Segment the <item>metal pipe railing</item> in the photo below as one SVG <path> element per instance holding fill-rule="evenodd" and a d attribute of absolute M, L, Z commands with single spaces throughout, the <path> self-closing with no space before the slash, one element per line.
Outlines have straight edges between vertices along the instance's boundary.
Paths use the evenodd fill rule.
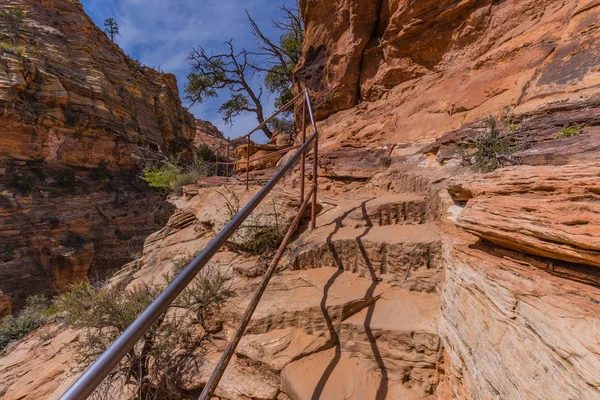
<path fill-rule="evenodd" d="M 280 260 L 283 255 L 292 236 L 295 232 L 308 205 L 312 196 L 313 190 L 311 190 L 307 198 L 303 200 L 300 208 L 281 243 L 275 256 L 272 260 L 268 268 L 258 289 L 253 297 L 242 318 L 238 329 L 230 341 L 202 392 L 199 399 L 202 400 L 207 400 L 211 399 L 217 386 L 229 363 L 255 311 Z"/>
<path fill-rule="evenodd" d="M 245 312 L 242 317 L 240 324 L 226 348 L 200 396 L 199 400 L 207 400 L 211 399 L 240 341 L 244 334 L 259 303 L 273 275 L 280 260 L 283 255 L 292 236 L 296 230 L 305 211 L 309 203 L 312 202 L 311 219 L 311 228 L 315 229 L 316 210 L 317 177 L 318 135 L 309 98 L 306 91 L 306 96 L 303 104 L 302 139 L 305 146 L 306 144 L 305 137 L 306 127 L 305 123 L 307 110 L 310 115 L 314 133 L 310 140 L 315 140 L 314 150 L 313 171 L 313 184 L 306 198 L 304 198 L 304 181 L 305 159 L 306 152 L 302 152 L 300 192 L 301 190 L 301 206 L 279 247 L 277 252 L 264 275 L 261 284 L 249 304 Z"/>
<path fill-rule="evenodd" d="M 290 159 L 246 205 L 219 233 L 206 247 L 136 319 L 98 359 L 94 362 L 60 398 L 60 400 L 80 400 L 87 399 L 163 313 L 165 313 L 171 304 L 181 293 L 241 225 L 277 184 L 293 167 L 310 148 L 314 141 L 316 155 L 317 132 L 314 118 L 310 115 L 314 130 L 313 135 L 303 143 Z M 310 98 L 306 94 L 307 108 L 311 114 Z M 310 191 L 314 201 L 316 189 L 313 182 L 313 189 Z M 313 200 L 312 216 L 316 215 L 316 205 Z M 288 233 L 285 238 L 286 243 L 292 235 Z M 303 202 L 302 207 L 306 208 L 307 200 Z M 297 225 L 298 216 L 292 225 Z M 302 93 L 293 100 L 296 101 Z"/>
<path fill-rule="evenodd" d="M 290 146 L 256 159 L 251 159 L 250 149 L 251 143 L 251 136 L 265 126 L 278 115 L 292 107 L 298 99 L 302 99 L 304 109 L 303 114 L 304 121 L 306 119 L 306 90 L 296 96 L 259 125 L 249 133 L 243 136 L 237 138 L 225 144 L 220 145 L 215 151 L 216 158 L 215 169 L 215 175 L 219 176 L 219 165 L 225 166 L 226 172 L 226 182 L 229 182 L 229 166 L 233 166 L 234 172 L 237 170 L 237 166 L 242 163 L 246 163 L 246 188 L 248 191 L 250 178 L 250 168 L 251 164 L 274 155 L 287 152 L 299 147 L 300 146 Z M 230 158 L 230 150 L 237 144 L 241 144 L 243 139 L 246 139 L 246 162 L 240 162 L 236 160 L 232 162 Z M 222 155 L 223 151 L 227 153 L 224 161 L 219 161 L 219 155 Z M 303 133 L 303 144 L 305 140 L 305 133 Z M 305 160 L 304 158 L 303 165 Z"/>
<path fill-rule="evenodd" d="M 310 117 L 311 123 L 313 127 L 315 139 L 314 153 L 313 160 L 313 193 L 312 204 L 311 227 L 312 230 L 316 229 L 316 217 L 317 203 L 318 169 L 317 160 L 318 162 L 318 147 L 319 139 L 311 103 L 309 95 L 307 89 L 305 92 L 305 102 L 308 109 L 308 114 Z"/>

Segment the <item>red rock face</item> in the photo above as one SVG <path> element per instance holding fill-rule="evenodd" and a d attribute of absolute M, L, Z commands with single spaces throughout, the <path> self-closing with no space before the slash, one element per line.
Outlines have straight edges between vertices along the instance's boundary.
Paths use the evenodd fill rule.
<path fill-rule="evenodd" d="M 85 13 L 81 3 L 67 0 L 14 0 L 10 6 L 21 6 L 26 14 L 17 39 L 16 50 L 0 50 L 0 163 L 4 165 L 0 170 L 0 289 L 13 300 L 13 311 L 20 310 L 28 294 L 45 293 L 50 295 L 74 282 L 89 278 L 103 279 L 138 255 L 145 237 L 167 221 L 171 208 L 164 204 L 164 195 L 149 190 L 138 178 L 144 156 L 143 147 L 161 148 L 165 151 L 188 148 L 195 135 L 196 124 L 193 118 L 181 105 L 175 77 L 140 65 L 110 41 Z M 93 177 L 102 161 L 107 164 L 104 177 Z M 33 158 L 40 164 L 32 168 Z"/>
<path fill-rule="evenodd" d="M 404 0 L 379 0 L 332 2 L 319 0 L 302 2 L 306 31 L 304 56 L 297 70 L 299 85 L 310 89 L 316 98 L 319 119 L 352 107 L 362 100 L 376 100 L 400 84 L 406 83 L 428 96 L 430 105 L 421 100 L 421 106 L 432 109 L 433 103 L 445 104 L 441 112 L 462 113 L 479 107 L 485 102 L 494 102 L 497 106 L 529 102 L 528 110 L 549 102 L 548 96 L 557 96 L 564 100 L 574 100 L 573 92 L 592 87 L 600 78 L 597 68 L 599 33 L 593 28 L 599 12 L 592 1 L 576 4 L 552 0 L 541 1 L 514 0 L 497 3 L 489 1 L 454 0 L 413 2 Z"/>
<path fill-rule="evenodd" d="M 368 1 L 346 0 L 339 2 L 304 0 L 300 3 L 305 22 L 304 56 L 297 70 L 297 79 L 306 87 L 319 94 L 314 101 L 316 117 L 322 119 L 337 111 L 349 108 L 355 105 L 359 98 L 358 78 L 360 74 L 363 53 L 375 30 L 379 12 L 378 1 Z"/>
<path fill-rule="evenodd" d="M 380 162 L 383 156 L 402 160 L 450 132 L 457 131 L 463 137 L 466 129 L 493 114 L 500 117 L 510 114 L 519 122 L 517 134 L 534 138 L 536 148 L 521 155 L 525 164 L 564 164 L 584 158 L 592 162 L 598 148 L 596 115 L 600 100 L 597 88 L 600 83 L 600 72 L 597 65 L 600 43 L 595 23 L 600 17 L 600 9 L 591 2 L 574 5 L 570 2 L 517 0 L 492 3 L 488 1 L 348 1 L 334 7 L 329 2 L 317 0 L 302 2 L 306 30 L 304 56 L 297 69 L 297 90 L 305 87 L 310 90 L 320 122 L 322 174 L 337 179 L 368 179 L 386 168 Z M 562 127 L 572 124 L 585 124 L 585 139 L 555 140 Z"/>
<path fill-rule="evenodd" d="M 206 144 L 210 148 L 214 150 L 217 147 L 226 142 L 225 138 L 218 128 L 211 123 L 207 121 L 196 120 L 196 133 L 194 137 L 194 145 L 198 146 L 202 144 Z"/>
<path fill-rule="evenodd" d="M 140 155 L 139 145 L 146 144 L 166 148 L 179 141 L 191 140 L 195 132 L 194 119 L 181 106 L 175 76 L 163 74 L 143 66 L 128 57 L 101 32 L 84 12 L 81 4 L 62 0 L 47 1 L 43 3 L 23 0 L 12 2 L 25 10 L 26 16 L 19 34 L 18 44 L 23 54 L 14 55 L 4 52 L 0 57 L 0 113 L 2 120 L 0 127 L 4 133 L 0 142 L 0 156 L 26 160 L 32 157 L 44 157 L 47 161 L 80 167 L 96 167 L 101 160 L 109 161 L 112 168 L 130 168 L 138 165 L 134 155 Z"/>

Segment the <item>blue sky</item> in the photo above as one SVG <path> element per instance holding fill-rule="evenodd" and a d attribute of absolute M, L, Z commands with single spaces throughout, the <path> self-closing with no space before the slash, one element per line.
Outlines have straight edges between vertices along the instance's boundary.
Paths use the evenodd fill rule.
<path fill-rule="evenodd" d="M 184 96 L 183 90 L 190 68 L 186 59 L 192 47 L 202 45 L 208 50 L 221 51 L 225 40 L 234 39 L 234 45 L 239 48 L 255 49 L 256 45 L 247 22 L 245 11 L 247 9 L 264 31 L 274 38 L 278 35 L 272 26 L 271 20 L 279 17 L 279 6 L 285 2 L 289 6 L 294 5 L 292 0 L 81 0 L 86 11 L 99 27 L 103 28 L 103 22 L 106 18 L 114 17 L 120 25 L 120 35 L 115 41 L 133 58 L 150 67 L 160 68 L 164 71 L 173 73 L 177 76 L 182 100 Z M 219 99 L 213 99 L 201 105 L 197 105 L 190 109 L 196 118 L 211 121 L 227 136 L 233 138 L 243 135 L 257 125 L 255 114 L 245 114 L 238 117 L 233 127 L 226 126 L 218 113 L 218 109 L 226 95 Z M 272 112 L 272 99 L 268 99 L 267 116 Z M 257 76 L 255 84 L 261 84 Z"/>

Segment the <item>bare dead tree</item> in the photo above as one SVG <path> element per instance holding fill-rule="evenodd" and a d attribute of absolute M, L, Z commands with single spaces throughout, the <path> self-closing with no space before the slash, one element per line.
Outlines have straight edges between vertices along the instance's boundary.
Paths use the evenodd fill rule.
<path fill-rule="evenodd" d="M 187 99 L 193 104 L 203 102 L 209 98 L 217 96 L 219 90 L 228 90 L 231 94 L 231 98 L 221 105 L 219 111 L 227 124 L 232 124 L 234 118 L 244 112 L 254 113 L 260 125 L 265 121 L 264 111 L 262 103 L 263 90 L 261 87 L 257 93 L 249 82 L 254 71 L 252 67 L 253 63 L 250 59 L 258 54 L 242 50 L 236 53 L 232 40 L 225 42 L 228 51 L 216 54 L 210 54 L 202 47 L 194 48 L 188 58 L 193 70 L 189 75 L 185 90 Z M 265 125 L 262 130 L 269 139 L 273 136 L 271 130 Z"/>

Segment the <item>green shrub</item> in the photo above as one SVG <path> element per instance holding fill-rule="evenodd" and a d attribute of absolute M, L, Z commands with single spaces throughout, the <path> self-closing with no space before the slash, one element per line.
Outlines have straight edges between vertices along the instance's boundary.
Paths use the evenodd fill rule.
<path fill-rule="evenodd" d="M 199 161 L 210 162 L 215 162 L 216 158 L 214 153 L 207 144 L 201 144 L 197 147 L 196 152 L 196 156 Z"/>
<path fill-rule="evenodd" d="M 55 185 L 60 188 L 71 190 L 75 189 L 77 183 L 75 171 L 71 170 L 59 170 L 55 175 Z"/>
<path fill-rule="evenodd" d="M 113 371 L 105 381 L 105 386 L 109 387 L 117 382 L 119 387 L 127 384 L 136 387 L 135 398 L 142 400 L 187 398 L 179 389 L 186 368 L 189 373 L 189 368 L 197 351 L 207 336 L 194 336 L 193 320 L 181 314 L 167 311 L 161 316 Z M 121 290 L 104 286 L 96 286 L 89 283 L 83 283 L 73 286 L 59 298 L 59 308 L 67 312 L 66 322 L 69 326 L 82 332 L 77 349 L 79 365 L 83 368 L 96 359 L 147 307 L 164 289 L 161 285 L 140 285 L 128 290 Z M 172 307 L 187 309 L 204 317 L 211 307 L 224 299 L 223 290 L 224 284 L 220 277 L 210 279 L 207 285 L 201 276 L 195 279 L 175 302 Z M 168 276 L 170 282 L 174 278 L 175 274 Z"/>
<path fill-rule="evenodd" d="M 557 139 L 561 139 L 575 137 L 580 135 L 583 129 L 583 126 L 578 125 L 580 126 L 575 126 L 565 127 L 561 130 L 557 137 Z"/>
<path fill-rule="evenodd" d="M 4 24 L 6 31 L 8 33 L 11 43 L 10 43 L 13 47 L 16 42 L 20 29 L 24 16 L 24 11 L 21 6 L 17 6 L 9 9 L 0 10 L 0 19 Z"/>
<path fill-rule="evenodd" d="M 223 274 L 220 269 L 208 266 L 200 272 L 182 293 L 174 303 L 174 307 L 186 309 L 192 311 L 196 317 L 196 321 L 205 328 L 209 316 L 218 310 L 222 302 L 233 294 L 229 287 L 227 278 Z M 189 255 L 178 260 L 174 264 L 173 275 L 165 275 L 166 282 L 171 282 L 173 278 L 180 274 L 195 256 Z"/>
<path fill-rule="evenodd" d="M 18 57 L 22 57 L 24 54 L 25 49 L 21 46 L 15 46 L 13 47 L 10 43 L 4 42 L 0 42 L 0 48 L 3 52 L 14 55 Z"/>
<path fill-rule="evenodd" d="M 74 250 L 79 250 L 83 248 L 87 242 L 87 239 L 77 233 L 72 231 L 68 231 L 67 234 L 66 238 L 62 241 L 62 245 L 66 247 L 70 248 Z"/>
<path fill-rule="evenodd" d="M 191 166 L 186 169 L 179 164 L 178 158 L 173 157 L 168 161 L 163 162 L 162 166 L 153 168 L 148 168 L 143 171 L 143 178 L 148 184 L 151 187 L 167 191 L 172 191 L 181 195 L 183 186 L 195 183 L 201 178 L 209 175 L 211 167 L 209 163 L 199 160 L 196 164 Z"/>
<path fill-rule="evenodd" d="M 165 190 L 173 190 L 176 181 L 181 178 L 183 171 L 182 167 L 179 166 L 177 160 L 171 157 L 170 161 L 165 161 L 162 166 L 153 168 L 148 168 L 143 171 L 143 179 L 147 182 L 150 187 Z"/>
<path fill-rule="evenodd" d="M 284 235 L 278 224 L 269 225 L 260 227 L 250 227 L 251 231 L 248 232 L 247 239 L 243 241 L 239 247 L 244 251 L 256 255 L 261 255 L 277 249 L 283 240 Z"/>
<path fill-rule="evenodd" d="M 135 319 L 161 292 L 161 287 L 141 285 L 130 290 L 119 290 L 106 287 L 98 287 L 85 282 L 74 286 L 67 292 L 60 296 L 59 307 L 68 313 L 66 321 L 71 328 L 82 330 L 77 349 L 78 361 L 81 367 L 85 367 L 95 360 Z M 105 385 L 109 386 L 119 380 L 119 387 L 124 384 L 133 385 L 137 388 L 135 397 L 142 400 L 157 399 L 176 399 L 184 397 L 177 389 L 181 375 L 180 371 L 184 365 L 182 350 L 188 344 L 191 333 L 188 326 L 179 317 L 163 314 L 113 371 L 105 381 Z M 100 387 L 99 392 L 106 388 Z"/>
<path fill-rule="evenodd" d="M 2 350 L 10 343 L 21 339 L 47 322 L 50 313 L 48 311 L 49 301 L 44 295 L 29 296 L 26 301 L 26 308 L 22 310 L 18 317 L 9 316 L 4 318 L 0 323 L 0 350 Z"/>
<path fill-rule="evenodd" d="M 278 248 L 285 234 L 284 227 L 279 224 L 277 208 L 273 198 L 273 210 L 274 220 L 265 213 L 258 213 L 254 212 L 242 225 L 230 240 L 239 250 L 257 255 L 266 255 L 273 250 Z M 227 217 L 223 223 L 228 224 L 239 212 L 241 208 L 241 200 L 239 195 L 234 191 L 227 187 L 224 188 L 229 193 L 224 193 L 216 191 L 224 199 L 227 210 Z"/>
<path fill-rule="evenodd" d="M 518 164 L 519 160 L 513 155 L 521 146 L 517 141 L 508 135 L 501 132 L 497 129 L 497 118 L 491 115 L 486 121 L 488 128 L 487 132 L 476 137 L 474 141 L 475 145 L 475 152 L 469 156 L 465 156 L 477 172 L 488 173 L 505 166 Z"/>
<path fill-rule="evenodd" d="M 383 166 L 387 168 L 391 166 L 392 160 L 393 159 L 389 156 L 384 156 L 380 158 L 380 162 Z"/>
<path fill-rule="evenodd" d="M 20 46 L 15 46 L 12 50 L 12 54 L 16 56 L 21 57 L 24 55 L 25 49 L 24 47 Z"/>

